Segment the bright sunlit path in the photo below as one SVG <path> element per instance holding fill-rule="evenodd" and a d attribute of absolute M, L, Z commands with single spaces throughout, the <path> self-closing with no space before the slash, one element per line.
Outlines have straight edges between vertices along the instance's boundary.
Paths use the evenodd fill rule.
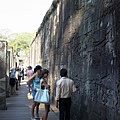
<path fill-rule="evenodd" d="M 45 14 L 51 5 L 53 0 L 0 0 L 0 29 L 7 29 L 11 30 L 11 31 L 16 33 L 27 32 L 32 32 L 37 31 L 42 21 Z"/>

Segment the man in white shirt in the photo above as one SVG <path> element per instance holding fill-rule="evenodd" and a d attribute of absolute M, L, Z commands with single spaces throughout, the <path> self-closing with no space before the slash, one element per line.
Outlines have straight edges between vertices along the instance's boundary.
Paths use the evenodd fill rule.
<path fill-rule="evenodd" d="M 68 78 L 67 77 L 67 70 L 65 69 L 61 69 L 60 72 L 61 79 L 57 81 L 56 98 L 56 107 L 59 108 L 60 114 L 59 118 L 61 119 L 59 120 L 70 120 L 70 113 L 71 101 L 71 97 L 72 93 L 76 91 L 77 85 L 75 88 L 74 81 Z"/>

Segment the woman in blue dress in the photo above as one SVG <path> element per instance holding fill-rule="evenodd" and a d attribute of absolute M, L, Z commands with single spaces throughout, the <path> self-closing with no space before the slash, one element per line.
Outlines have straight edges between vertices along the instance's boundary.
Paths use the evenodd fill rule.
<path fill-rule="evenodd" d="M 40 75 L 42 68 L 40 65 L 37 65 L 34 69 L 34 74 L 29 78 L 27 83 L 28 85 L 32 90 L 33 101 L 32 110 L 32 116 L 31 120 L 36 120 L 36 118 L 40 118 L 39 117 L 39 105 L 41 104 L 34 101 L 35 95 L 37 91 L 37 89 L 40 89 Z M 35 117 L 34 113 L 36 107 L 36 117 Z M 31 85 L 32 83 L 32 87 Z"/>

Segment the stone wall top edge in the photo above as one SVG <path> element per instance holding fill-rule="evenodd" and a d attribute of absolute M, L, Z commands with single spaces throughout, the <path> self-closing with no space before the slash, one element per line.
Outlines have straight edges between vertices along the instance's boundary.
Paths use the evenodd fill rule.
<path fill-rule="evenodd" d="M 61 0 L 53 0 L 53 1 L 50 7 L 46 13 L 41 24 L 36 33 L 35 39 L 36 38 L 38 34 L 43 27 L 45 23 L 53 12 L 57 7 L 57 6 Z"/>
<path fill-rule="evenodd" d="M 35 37 L 30 44 L 30 47 L 32 45 L 35 40 Z"/>

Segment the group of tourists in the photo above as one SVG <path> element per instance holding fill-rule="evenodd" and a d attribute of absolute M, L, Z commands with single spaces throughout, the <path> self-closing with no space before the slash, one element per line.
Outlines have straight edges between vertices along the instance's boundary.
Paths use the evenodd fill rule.
<path fill-rule="evenodd" d="M 37 93 L 39 89 L 43 89 L 44 90 L 45 88 L 48 89 L 50 96 L 50 85 L 48 83 L 46 78 L 48 77 L 49 73 L 50 72 L 46 69 L 44 69 L 39 65 L 37 65 L 34 69 L 34 71 L 32 71 L 32 67 L 30 66 L 29 65 L 27 74 L 28 78 L 27 84 L 29 89 L 30 94 L 32 94 L 33 100 L 31 115 L 32 115 L 31 120 L 36 120 L 38 119 L 43 120 L 47 120 L 49 111 L 50 111 L 50 100 L 48 103 L 44 103 L 45 109 L 45 111 L 41 118 L 39 116 L 39 106 L 41 102 L 36 102 L 35 99 Z M 60 114 L 59 115 L 59 119 L 62 120 L 70 120 L 70 111 L 71 101 L 71 97 L 72 93 L 76 91 L 78 87 L 77 85 L 76 87 L 73 81 L 67 77 L 67 70 L 63 68 L 63 69 L 60 70 L 60 73 L 61 79 L 57 81 L 56 86 L 56 106 L 59 110 Z M 30 90 L 31 88 L 32 92 Z"/>
<path fill-rule="evenodd" d="M 10 88 L 10 94 L 13 95 L 18 95 L 18 92 L 17 91 L 19 90 L 19 86 L 21 86 L 20 83 L 21 83 L 21 79 L 23 79 L 23 69 L 19 68 L 12 68 L 10 74 L 10 78 L 9 82 Z"/>

